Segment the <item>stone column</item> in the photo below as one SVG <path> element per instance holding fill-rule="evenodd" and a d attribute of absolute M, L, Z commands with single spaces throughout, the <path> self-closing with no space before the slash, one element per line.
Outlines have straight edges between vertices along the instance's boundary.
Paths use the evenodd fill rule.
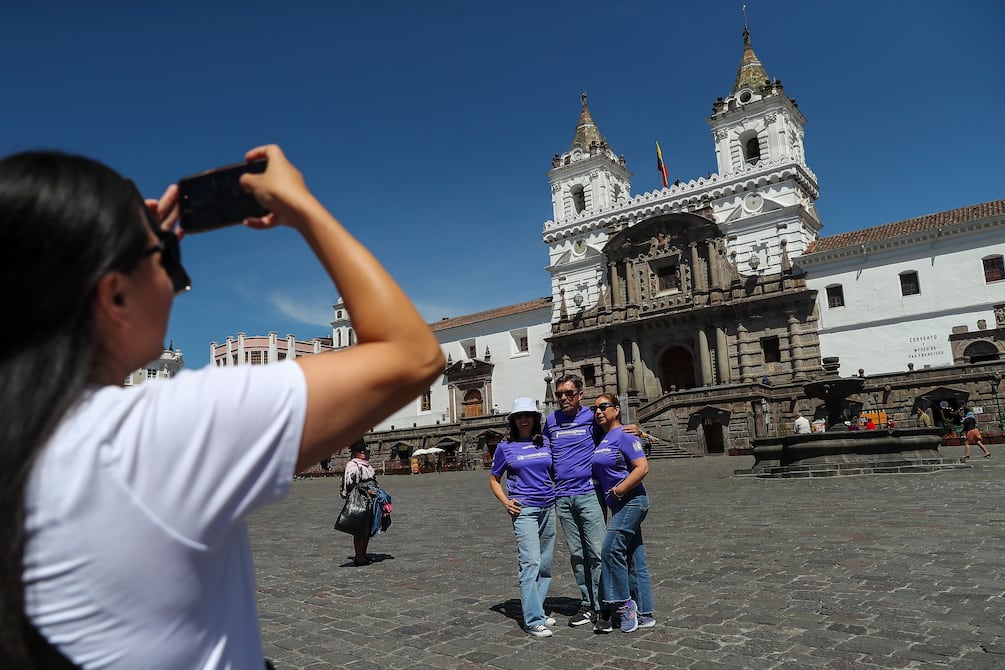
<path fill-rule="evenodd" d="M 713 377 L 712 376 L 711 358 L 706 331 L 704 327 L 700 327 L 697 333 L 697 346 L 700 363 L 701 377 L 701 386 L 711 386 Z"/>
<path fill-rule="evenodd" d="M 609 303 L 612 309 L 622 305 L 623 298 L 622 287 L 622 280 L 619 271 L 619 266 L 615 263 L 610 263 L 609 268 L 611 280 L 611 294 Z"/>
<path fill-rule="evenodd" d="M 717 364 L 719 376 L 719 380 L 721 384 L 727 384 L 731 382 L 731 374 L 727 338 L 724 326 L 715 326 L 715 332 L 716 344 Z"/>
<path fill-rule="evenodd" d="M 748 356 L 745 351 L 747 340 L 748 331 L 742 323 L 737 323 L 737 351 L 739 382 L 744 382 L 748 379 L 750 372 L 748 364 L 749 360 Z"/>
<path fill-rule="evenodd" d="M 711 284 L 711 288 L 721 288 L 721 283 L 720 270 L 718 260 L 718 256 L 714 240 L 710 239 L 706 243 Z"/>
<path fill-rule="evenodd" d="M 706 278 L 701 270 L 700 261 L 697 244 L 698 243 L 693 242 L 689 243 L 691 260 L 693 289 L 695 291 L 700 291 L 705 289 L 707 285 Z"/>
<path fill-rule="evenodd" d="M 625 263 L 627 291 L 627 302 L 632 305 L 639 305 L 639 291 L 637 273 L 630 262 Z"/>
<path fill-rule="evenodd" d="M 788 316 L 789 353 L 791 362 L 791 373 L 793 381 L 800 381 L 804 379 L 802 360 L 801 334 L 799 320 L 792 312 Z"/>
<path fill-rule="evenodd" d="M 616 367 L 617 389 L 618 394 L 626 394 L 629 383 L 626 365 L 626 355 L 624 343 L 617 343 L 616 350 Z"/>

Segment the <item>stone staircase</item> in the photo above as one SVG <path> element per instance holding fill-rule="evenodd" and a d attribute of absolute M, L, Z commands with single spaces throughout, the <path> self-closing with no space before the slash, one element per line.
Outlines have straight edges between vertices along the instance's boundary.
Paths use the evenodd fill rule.
<path fill-rule="evenodd" d="M 657 442 L 653 442 L 647 458 L 652 459 L 675 458 L 693 458 L 697 457 L 685 449 L 675 445 L 667 440 L 661 439 Z"/>

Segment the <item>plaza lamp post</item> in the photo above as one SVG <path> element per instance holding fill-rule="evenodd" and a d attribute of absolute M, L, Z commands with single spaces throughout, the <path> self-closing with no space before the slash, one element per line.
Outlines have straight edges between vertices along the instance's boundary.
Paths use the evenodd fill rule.
<path fill-rule="evenodd" d="M 872 395 L 874 411 L 876 414 L 876 418 L 875 422 L 878 430 L 881 426 L 885 428 L 885 424 L 882 420 L 881 413 L 881 408 L 879 404 L 879 396 L 878 392 L 874 392 L 870 395 Z"/>

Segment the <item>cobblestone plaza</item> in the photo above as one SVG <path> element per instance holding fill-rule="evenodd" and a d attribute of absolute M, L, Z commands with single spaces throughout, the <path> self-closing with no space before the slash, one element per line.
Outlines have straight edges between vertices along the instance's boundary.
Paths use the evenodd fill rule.
<path fill-rule="evenodd" d="M 352 538 L 331 529 L 340 504 L 337 478 L 296 481 L 287 501 L 258 512 L 249 522 L 258 576 L 258 599 L 265 651 L 280 670 L 315 668 L 573 669 L 738 668 L 1005 668 L 1005 451 L 992 458 L 972 460 L 970 468 L 925 474 L 770 480 L 732 477 L 733 471 L 751 466 L 750 456 L 654 461 L 646 481 L 653 507 L 643 527 L 655 594 L 657 627 L 626 634 L 595 635 L 590 628 L 566 625 L 579 600 L 561 533 L 556 546 L 554 576 L 547 604 L 558 621 L 553 638 L 535 639 L 520 630 L 515 543 L 507 516 L 489 492 L 487 470 L 384 477 L 380 483 L 394 498 L 393 526 L 369 544 L 374 565 L 352 568 Z M 962 456 L 962 447 L 942 448 L 945 457 Z"/>

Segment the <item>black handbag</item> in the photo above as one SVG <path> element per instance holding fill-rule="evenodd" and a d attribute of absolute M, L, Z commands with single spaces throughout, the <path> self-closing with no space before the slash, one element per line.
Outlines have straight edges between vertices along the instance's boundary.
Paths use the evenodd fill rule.
<path fill-rule="evenodd" d="M 369 492 L 371 488 L 376 488 L 376 479 L 369 478 L 356 483 L 347 493 L 344 505 L 334 525 L 334 529 L 356 536 L 369 536 L 373 520 L 374 498 Z"/>

